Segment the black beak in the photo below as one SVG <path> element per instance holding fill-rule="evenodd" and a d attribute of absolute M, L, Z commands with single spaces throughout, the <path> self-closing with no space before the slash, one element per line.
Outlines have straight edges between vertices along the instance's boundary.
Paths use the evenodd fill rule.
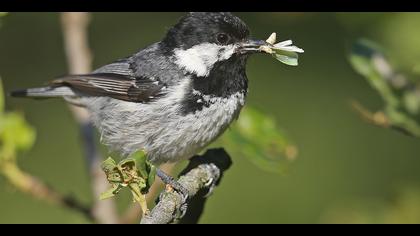
<path fill-rule="evenodd" d="M 262 52 L 260 48 L 260 47 L 265 45 L 269 45 L 268 43 L 263 40 L 247 40 L 247 41 L 240 43 L 236 51 L 237 53 L 242 54 L 248 54 Z"/>

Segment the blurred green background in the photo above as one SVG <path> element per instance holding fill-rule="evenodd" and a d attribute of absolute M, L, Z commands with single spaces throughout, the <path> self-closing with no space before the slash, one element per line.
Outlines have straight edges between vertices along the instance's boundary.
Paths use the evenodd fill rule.
<path fill-rule="evenodd" d="M 256 55 L 249 60 L 247 71 L 250 82 L 248 104 L 275 117 L 277 124 L 285 130 L 299 148 L 299 154 L 285 176 L 264 171 L 254 165 L 248 160 L 232 152 L 233 165 L 208 202 L 200 223 L 366 223 L 398 222 L 420 223 L 420 140 L 386 129 L 375 127 L 363 121 L 350 107 L 350 101 L 356 99 L 372 110 L 382 109 L 382 100 L 365 80 L 351 68 L 348 59 L 351 44 L 360 37 L 368 38 L 382 45 L 390 55 L 391 61 L 399 70 L 414 79 L 420 75 L 420 50 L 419 37 L 420 13 L 235 13 L 248 24 L 254 37 L 264 39 L 272 32 L 277 32 L 278 40 L 293 39 L 294 43 L 305 50 L 298 67 L 289 67 L 278 62 L 268 56 Z M 49 100 L 39 101 L 20 99 L 13 99 L 9 97 L 6 101 L 8 110 L 22 111 L 30 124 L 36 128 L 37 138 L 33 149 L 19 155 L 19 163 L 22 168 L 39 177 L 61 192 L 71 194 L 88 203 L 91 198 L 89 180 L 79 142 L 78 128 L 63 100 Z M 0 72 L 6 91 L 43 84 L 56 76 L 65 74 L 67 70 L 58 13 L 11 13 L 3 18 L 0 33 Z M 179 19 L 184 13 L 93 13 L 89 33 L 91 46 L 94 56 L 94 68 L 131 54 L 144 47 L 161 39 L 165 31 Z M 17 192 L 0 176 L 0 223 L 89 223 L 83 216 L 70 210 L 53 206 Z M 123 199 L 119 203 L 121 208 L 128 202 Z"/>

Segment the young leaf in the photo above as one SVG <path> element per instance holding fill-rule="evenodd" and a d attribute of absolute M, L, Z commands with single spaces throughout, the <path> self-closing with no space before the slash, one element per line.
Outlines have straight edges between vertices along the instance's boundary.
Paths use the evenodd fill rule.
<path fill-rule="evenodd" d="M 277 126 L 274 119 L 250 107 L 246 107 L 242 112 L 238 120 L 221 138 L 222 145 L 232 152 L 237 153 L 247 158 L 262 169 L 273 172 L 282 173 L 287 169 L 289 162 L 295 158 L 297 154 L 297 148 L 292 144 L 290 142 L 286 136 Z"/>
<path fill-rule="evenodd" d="M 144 150 L 140 150 L 129 156 L 135 160 L 136 160 L 137 168 L 140 173 L 140 176 L 145 179 L 147 183 L 144 189 L 142 189 L 142 192 L 146 192 L 146 193 L 153 183 L 155 179 L 156 171 L 156 167 L 147 161 L 147 156 L 145 151 Z"/>
<path fill-rule="evenodd" d="M 116 166 L 116 162 L 110 157 L 108 157 L 101 165 L 102 170 L 106 173 L 110 173 L 113 172 Z"/>
<path fill-rule="evenodd" d="M 2 116 L 0 126 L 0 142 L 7 148 L 12 148 L 18 150 L 26 150 L 30 148 L 33 144 L 35 140 L 35 130 L 27 124 L 22 114 L 18 113 L 7 113 Z"/>
<path fill-rule="evenodd" d="M 128 187 L 133 196 L 133 200 L 139 203 L 143 211 L 144 212 L 148 212 L 145 196 L 154 180 L 156 172 L 156 168 L 148 162 L 144 151 L 138 151 L 128 158 L 121 160 L 118 164 L 110 157 L 102 163 L 102 168 L 106 175 L 108 180 L 112 185 L 112 188 L 101 194 L 100 198 L 103 199 L 109 198 L 114 196 L 124 187 Z"/>
<path fill-rule="evenodd" d="M 146 154 L 143 150 L 139 150 L 131 155 L 130 158 L 132 158 L 135 160 L 137 168 L 140 173 L 140 176 L 144 177 L 142 178 L 147 178 L 148 174 L 147 167 L 147 158 Z"/>
<path fill-rule="evenodd" d="M 122 188 L 122 186 L 118 184 L 114 184 L 111 188 L 106 191 L 102 193 L 101 192 L 100 199 L 100 200 L 104 200 L 115 196 Z"/>
<path fill-rule="evenodd" d="M 149 189 L 151 187 L 155 180 L 156 174 L 156 168 L 153 164 L 152 166 L 151 164 L 149 174 L 147 178 L 147 189 Z"/>

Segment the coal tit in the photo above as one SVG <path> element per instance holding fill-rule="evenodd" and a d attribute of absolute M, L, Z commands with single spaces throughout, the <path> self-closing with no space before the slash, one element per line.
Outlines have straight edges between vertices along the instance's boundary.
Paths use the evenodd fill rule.
<path fill-rule="evenodd" d="M 145 150 L 151 163 L 158 164 L 190 158 L 221 135 L 238 116 L 245 103 L 248 86 L 246 71 L 246 63 L 249 55 L 259 51 L 260 46 L 267 44 L 264 40 L 250 40 L 248 27 L 242 20 L 230 13 L 218 13 L 190 13 L 180 19 L 176 25 L 169 29 L 162 41 L 155 43 L 128 57 L 104 66 L 88 74 L 63 76 L 52 81 L 45 87 L 33 88 L 12 92 L 13 96 L 34 97 L 62 97 L 71 103 L 86 107 L 90 112 L 92 121 L 99 131 L 103 142 L 113 150 L 120 152 L 123 156 L 127 156 L 139 150 Z"/>

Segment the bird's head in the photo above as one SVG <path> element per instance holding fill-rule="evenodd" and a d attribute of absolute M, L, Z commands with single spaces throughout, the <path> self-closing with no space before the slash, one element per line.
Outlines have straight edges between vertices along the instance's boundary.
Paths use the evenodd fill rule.
<path fill-rule="evenodd" d="M 222 12 L 197 12 L 190 13 L 185 16 L 173 27 L 169 30 L 162 43 L 175 57 L 176 63 L 187 71 L 194 74 L 199 77 L 206 77 L 217 64 L 222 64 L 226 62 L 233 65 L 236 65 L 244 69 L 247 57 L 252 53 L 259 52 L 258 48 L 263 45 L 268 44 L 262 40 L 251 40 L 249 37 L 249 29 L 245 23 L 239 18 L 230 13 Z"/>

